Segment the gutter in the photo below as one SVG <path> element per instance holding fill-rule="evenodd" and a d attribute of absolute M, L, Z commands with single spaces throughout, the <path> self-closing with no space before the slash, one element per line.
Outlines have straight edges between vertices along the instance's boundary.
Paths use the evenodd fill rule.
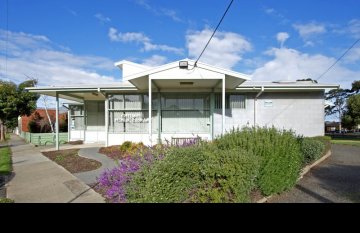
<path fill-rule="evenodd" d="M 263 85 L 261 88 L 261 89 L 257 94 L 254 99 L 254 127 L 256 127 L 256 109 L 258 97 L 260 97 L 260 96 L 264 91 L 265 89 Z"/>

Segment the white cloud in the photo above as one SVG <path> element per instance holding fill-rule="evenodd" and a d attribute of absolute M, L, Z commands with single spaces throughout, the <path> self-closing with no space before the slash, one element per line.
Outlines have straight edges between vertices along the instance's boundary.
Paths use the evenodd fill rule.
<path fill-rule="evenodd" d="M 282 48 L 285 42 L 290 36 L 288 33 L 284 32 L 279 32 L 276 37 L 278 41 L 281 45 Z"/>
<path fill-rule="evenodd" d="M 154 44 L 150 41 L 152 40 L 144 34 L 140 32 L 124 32 L 126 33 L 119 32 L 114 28 L 110 28 L 108 34 L 109 37 L 111 41 L 120 42 L 134 42 L 142 44 L 143 46 L 142 50 L 145 51 L 153 51 L 158 50 L 167 52 L 171 52 L 180 55 L 184 54 L 183 53 L 183 49 L 170 46 L 161 44 Z"/>
<path fill-rule="evenodd" d="M 5 67 L 5 50 L 0 50 L 0 78 L 10 80 L 16 83 L 20 83 L 26 79 L 26 75 L 31 77 L 38 78 L 40 86 L 56 85 L 89 84 L 112 83 L 116 80 L 112 77 L 99 74 L 98 71 L 111 71 L 115 68 L 112 61 L 106 58 L 93 56 L 82 56 L 69 53 L 69 52 L 57 49 L 57 46 L 46 37 L 37 35 L 28 34 L 20 32 L 9 32 L 7 68 L 7 75 Z M 5 44 L 6 35 L 6 31 L 0 29 L 0 44 Z"/>
<path fill-rule="evenodd" d="M 335 58 L 325 56 L 320 54 L 310 55 L 293 49 L 283 48 L 272 48 L 265 53 L 274 58 L 257 69 L 253 72 L 253 80 L 269 81 L 280 80 L 293 80 L 307 78 L 316 79 L 335 62 Z M 319 80 L 319 82 L 341 84 L 342 87 L 349 88 L 355 77 L 360 77 L 360 70 L 351 70 L 339 64 L 335 67 Z"/>
<path fill-rule="evenodd" d="M 103 23 L 107 23 L 111 22 L 111 19 L 110 18 L 105 16 L 100 13 L 98 13 L 93 16 L 99 20 L 99 21 Z"/>
<path fill-rule="evenodd" d="M 171 9 L 162 8 L 161 11 L 162 15 L 163 13 L 164 15 L 169 17 L 173 20 L 177 22 L 183 22 L 183 20 L 178 17 L 176 11 Z"/>
<path fill-rule="evenodd" d="M 250 42 L 241 35 L 236 33 L 230 32 L 224 32 L 218 31 L 214 36 L 206 50 L 202 56 L 200 60 L 202 62 L 229 69 L 236 65 L 242 58 L 242 56 L 245 52 L 250 51 L 252 47 Z M 210 37 L 213 31 L 209 29 L 205 29 L 201 31 L 188 31 L 186 37 L 188 51 L 190 59 L 197 59 Z"/>
<path fill-rule="evenodd" d="M 304 40 L 308 40 L 310 37 L 324 33 L 327 31 L 325 25 L 323 24 L 312 22 L 311 23 L 305 24 L 294 24 L 293 27 L 297 30 L 300 35 Z"/>
<path fill-rule="evenodd" d="M 298 31 L 298 32 L 300 36 L 303 40 L 305 44 L 304 43 L 304 47 L 311 47 L 315 46 L 315 42 L 314 41 L 315 37 L 326 32 L 327 32 L 326 26 L 324 24 L 313 22 L 306 24 L 293 24 L 293 28 Z"/>
<path fill-rule="evenodd" d="M 266 8 L 264 9 L 265 13 L 270 15 L 277 12 L 275 10 L 274 8 Z"/>
<path fill-rule="evenodd" d="M 306 41 L 304 45 L 304 47 L 314 47 L 315 45 L 316 44 L 312 41 Z"/>
<path fill-rule="evenodd" d="M 162 65 L 166 63 L 167 62 L 167 58 L 163 56 L 158 55 L 154 55 L 149 58 L 145 59 L 144 59 L 142 64 L 148 66 L 153 67 Z"/>
<path fill-rule="evenodd" d="M 360 19 L 354 19 L 350 21 L 348 25 L 349 32 L 356 38 L 359 38 L 360 36 Z"/>
<path fill-rule="evenodd" d="M 360 19 L 352 19 L 346 24 L 348 25 L 334 25 L 334 27 L 333 32 L 339 34 L 345 34 L 352 37 L 357 39 L 360 38 Z"/>
<path fill-rule="evenodd" d="M 350 63 L 354 63 L 360 61 L 360 47 L 354 47 L 353 49 L 349 51 L 349 52 L 344 58 L 345 62 Z"/>
<path fill-rule="evenodd" d="M 177 14 L 177 12 L 173 9 L 164 8 L 160 8 L 160 9 L 154 6 L 149 4 L 147 0 L 134 0 L 135 3 L 140 6 L 158 16 L 166 16 L 177 22 L 184 22 Z"/>
<path fill-rule="evenodd" d="M 137 32 L 129 32 L 123 33 L 116 31 L 118 30 L 114 28 L 110 28 L 109 31 L 108 35 L 111 41 L 122 42 L 132 42 L 143 43 L 150 42 L 150 40 L 145 34 Z"/>
<path fill-rule="evenodd" d="M 264 12 L 268 15 L 278 19 L 278 21 L 279 19 L 281 24 L 285 24 L 289 23 L 289 21 L 283 14 L 279 13 L 276 9 L 268 7 L 263 7 Z"/>

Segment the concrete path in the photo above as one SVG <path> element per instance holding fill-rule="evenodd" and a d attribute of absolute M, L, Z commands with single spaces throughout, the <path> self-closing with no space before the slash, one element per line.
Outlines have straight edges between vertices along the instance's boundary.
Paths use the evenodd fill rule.
<path fill-rule="evenodd" d="M 332 145 L 332 154 L 329 158 L 319 165 L 311 169 L 311 171 L 305 175 L 293 189 L 288 192 L 270 199 L 269 203 L 345 203 L 360 202 L 360 147 L 341 145 Z"/>
<path fill-rule="evenodd" d="M 93 184 L 96 182 L 96 178 L 99 177 L 102 172 L 107 169 L 111 169 L 117 166 L 116 162 L 105 155 L 98 153 L 100 147 L 93 147 L 89 148 L 81 148 L 78 153 L 79 155 L 80 156 L 91 159 L 101 162 L 102 166 L 96 170 L 85 172 L 73 174 L 87 184 Z"/>
<path fill-rule="evenodd" d="M 9 143 L 10 147 L 11 145 L 13 166 L 13 174 L 7 186 L 7 197 L 14 200 L 18 203 L 84 203 L 88 202 L 93 203 L 101 203 L 105 201 L 101 196 L 84 183 L 62 167 L 42 155 L 39 149 L 30 144 L 26 144 L 21 138 L 13 134 Z"/>

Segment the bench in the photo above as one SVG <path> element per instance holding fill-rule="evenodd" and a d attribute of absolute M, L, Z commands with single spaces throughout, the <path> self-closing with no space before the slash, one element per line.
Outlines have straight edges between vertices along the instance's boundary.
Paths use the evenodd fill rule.
<path fill-rule="evenodd" d="M 197 136 L 198 137 L 171 137 L 171 145 L 180 146 L 186 144 L 197 144 L 201 141 L 201 137 Z"/>

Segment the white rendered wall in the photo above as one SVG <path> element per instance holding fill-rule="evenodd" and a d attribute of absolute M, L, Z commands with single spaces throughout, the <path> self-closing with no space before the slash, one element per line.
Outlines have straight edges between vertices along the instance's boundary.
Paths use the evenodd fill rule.
<path fill-rule="evenodd" d="M 269 127 L 274 126 L 281 129 L 290 129 L 295 130 L 296 134 L 311 137 L 324 135 L 324 123 L 325 119 L 324 110 L 324 95 L 323 91 L 312 92 L 268 93 L 265 91 L 258 99 L 256 106 L 256 125 Z M 242 109 L 226 110 L 226 129 L 227 131 L 234 127 L 254 126 L 254 100 L 255 94 L 251 94 L 247 93 L 246 109 Z M 216 110 L 214 116 L 214 129 L 215 135 L 221 135 L 221 110 Z"/>
<path fill-rule="evenodd" d="M 70 130 L 70 141 L 83 140 L 84 138 L 84 130 Z"/>

